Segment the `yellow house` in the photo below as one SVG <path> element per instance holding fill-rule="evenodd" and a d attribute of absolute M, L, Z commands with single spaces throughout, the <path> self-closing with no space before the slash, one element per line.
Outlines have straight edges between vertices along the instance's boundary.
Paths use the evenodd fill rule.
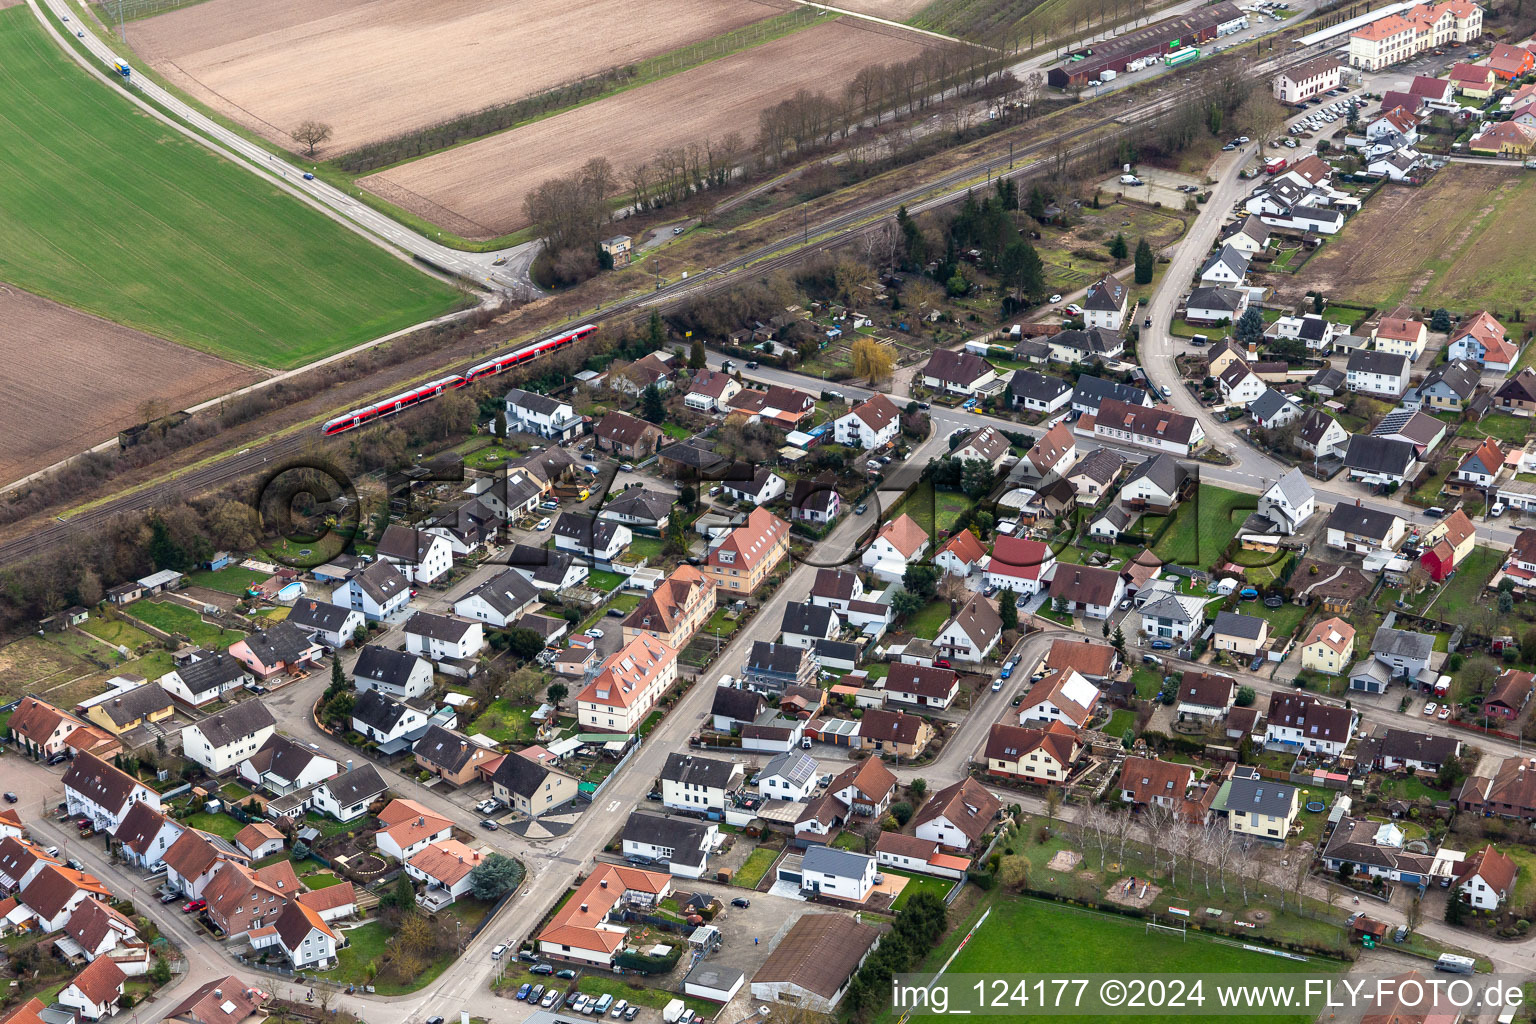
<path fill-rule="evenodd" d="M 1473 152 L 1480 152 L 1517 155 L 1529 155 L 1536 147 L 1536 129 L 1515 121 L 1495 123 L 1487 130 L 1469 141 L 1468 148 Z"/>
<path fill-rule="evenodd" d="M 1297 787 L 1261 777 L 1251 769 L 1238 767 L 1230 781 L 1226 801 L 1230 832 L 1284 843 L 1299 810 L 1299 799 Z"/>
<path fill-rule="evenodd" d="M 1351 663 L 1356 632 L 1353 626 L 1337 616 L 1322 621 L 1313 627 L 1301 649 L 1301 665 L 1303 669 L 1331 675 L 1342 675 Z"/>
<path fill-rule="evenodd" d="M 1024 779 L 1028 781 L 1047 784 L 1064 782 L 1081 749 L 1081 743 L 1076 733 L 1062 722 L 1051 722 L 1043 728 L 1029 728 L 1000 723 L 992 724 L 985 752 L 988 772 L 994 775 Z"/>
<path fill-rule="evenodd" d="M 734 600 L 751 594 L 789 552 L 789 525 L 760 505 L 753 509 L 744 525 L 730 532 L 721 543 L 710 552 L 703 573 L 727 594 L 726 600 Z"/>
<path fill-rule="evenodd" d="M 150 723 L 157 723 L 173 717 L 174 711 L 173 699 L 158 683 L 148 682 L 123 690 L 114 690 L 79 707 L 89 721 L 116 737 Z"/>
<path fill-rule="evenodd" d="M 1418 359 L 1424 352 L 1427 344 L 1427 329 L 1425 324 L 1417 320 L 1393 317 L 1383 317 L 1372 335 L 1376 350 L 1391 354 L 1402 355 L 1412 360 Z"/>

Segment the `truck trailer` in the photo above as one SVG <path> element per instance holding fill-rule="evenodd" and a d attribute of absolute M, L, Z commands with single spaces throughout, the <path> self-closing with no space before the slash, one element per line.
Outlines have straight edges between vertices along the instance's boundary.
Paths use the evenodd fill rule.
<path fill-rule="evenodd" d="M 131 73 L 131 68 L 128 63 L 119 58 L 113 57 L 110 62 L 112 70 L 126 79 L 130 77 Z"/>
<path fill-rule="evenodd" d="M 1265 165 L 1266 173 L 1272 175 L 1279 173 L 1287 168 L 1287 160 L 1282 157 L 1276 157 L 1267 161 Z"/>
<path fill-rule="evenodd" d="M 1188 47 L 1168 54 L 1164 59 L 1163 63 L 1170 68 L 1181 66 L 1198 60 L 1201 54 L 1200 48 Z"/>

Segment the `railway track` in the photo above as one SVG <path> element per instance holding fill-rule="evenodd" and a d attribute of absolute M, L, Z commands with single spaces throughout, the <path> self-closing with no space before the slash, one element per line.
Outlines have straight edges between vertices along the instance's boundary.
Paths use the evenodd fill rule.
<path fill-rule="evenodd" d="M 977 178 L 987 175 L 1023 181 L 1043 171 L 1036 163 L 1009 168 L 1010 156 L 999 155 L 828 218 L 813 227 L 814 241 L 797 245 L 800 233 L 787 235 L 679 282 L 617 302 L 597 316 L 598 322 L 647 315 L 652 308 L 666 309 L 733 285 L 738 271 L 763 274 L 794 265 L 810 255 L 839 249 L 878 227 L 904 205 L 914 214 L 938 209 L 963 199 Z M 48 524 L 0 546 L 0 567 L 17 564 L 125 513 L 145 510 L 237 481 L 319 442 L 318 436 L 296 433 L 246 450 Z M 1058 135 L 1053 135 L 1015 150 L 1010 160 L 1015 164 L 1066 143 L 1068 159 L 1082 156 L 1091 146 L 1139 131 L 1147 122 L 1173 109 L 1183 99 L 1177 94 L 1154 99 Z M 1258 61 L 1248 73 L 1263 79 L 1281 69 L 1304 61 L 1329 47 L 1315 45 Z M 563 333 L 594 317 L 589 314 L 549 328 L 547 334 Z"/>

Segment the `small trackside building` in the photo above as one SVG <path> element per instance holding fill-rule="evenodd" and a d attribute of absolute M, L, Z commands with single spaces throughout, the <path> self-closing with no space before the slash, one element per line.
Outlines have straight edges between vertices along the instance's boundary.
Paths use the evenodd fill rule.
<path fill-rule="evenodd" d="M 1273 92 L 1276 99 L 1283 103 L 1296 104 L 1338 87 L 1342 79 L 1343 66 L 1331 56 L 1321 56 L 1276 74 L 1273 83 Z"/>

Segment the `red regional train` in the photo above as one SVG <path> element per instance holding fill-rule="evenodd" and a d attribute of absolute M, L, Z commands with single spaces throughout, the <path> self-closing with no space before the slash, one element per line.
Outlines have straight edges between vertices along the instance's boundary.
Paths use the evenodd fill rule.
<path fill-rule="evenodd" d="M 598 328 L 594 325 L 588 324 L 489 361 L 472 366 L 464 374 L 457 374 L 428 383 L 327 421 L 322 428 L 324 435 L 334 435 L 362 426 L 434 398 L 446 391 L 498 374 L 511 367 L 591 336 Z"/>

